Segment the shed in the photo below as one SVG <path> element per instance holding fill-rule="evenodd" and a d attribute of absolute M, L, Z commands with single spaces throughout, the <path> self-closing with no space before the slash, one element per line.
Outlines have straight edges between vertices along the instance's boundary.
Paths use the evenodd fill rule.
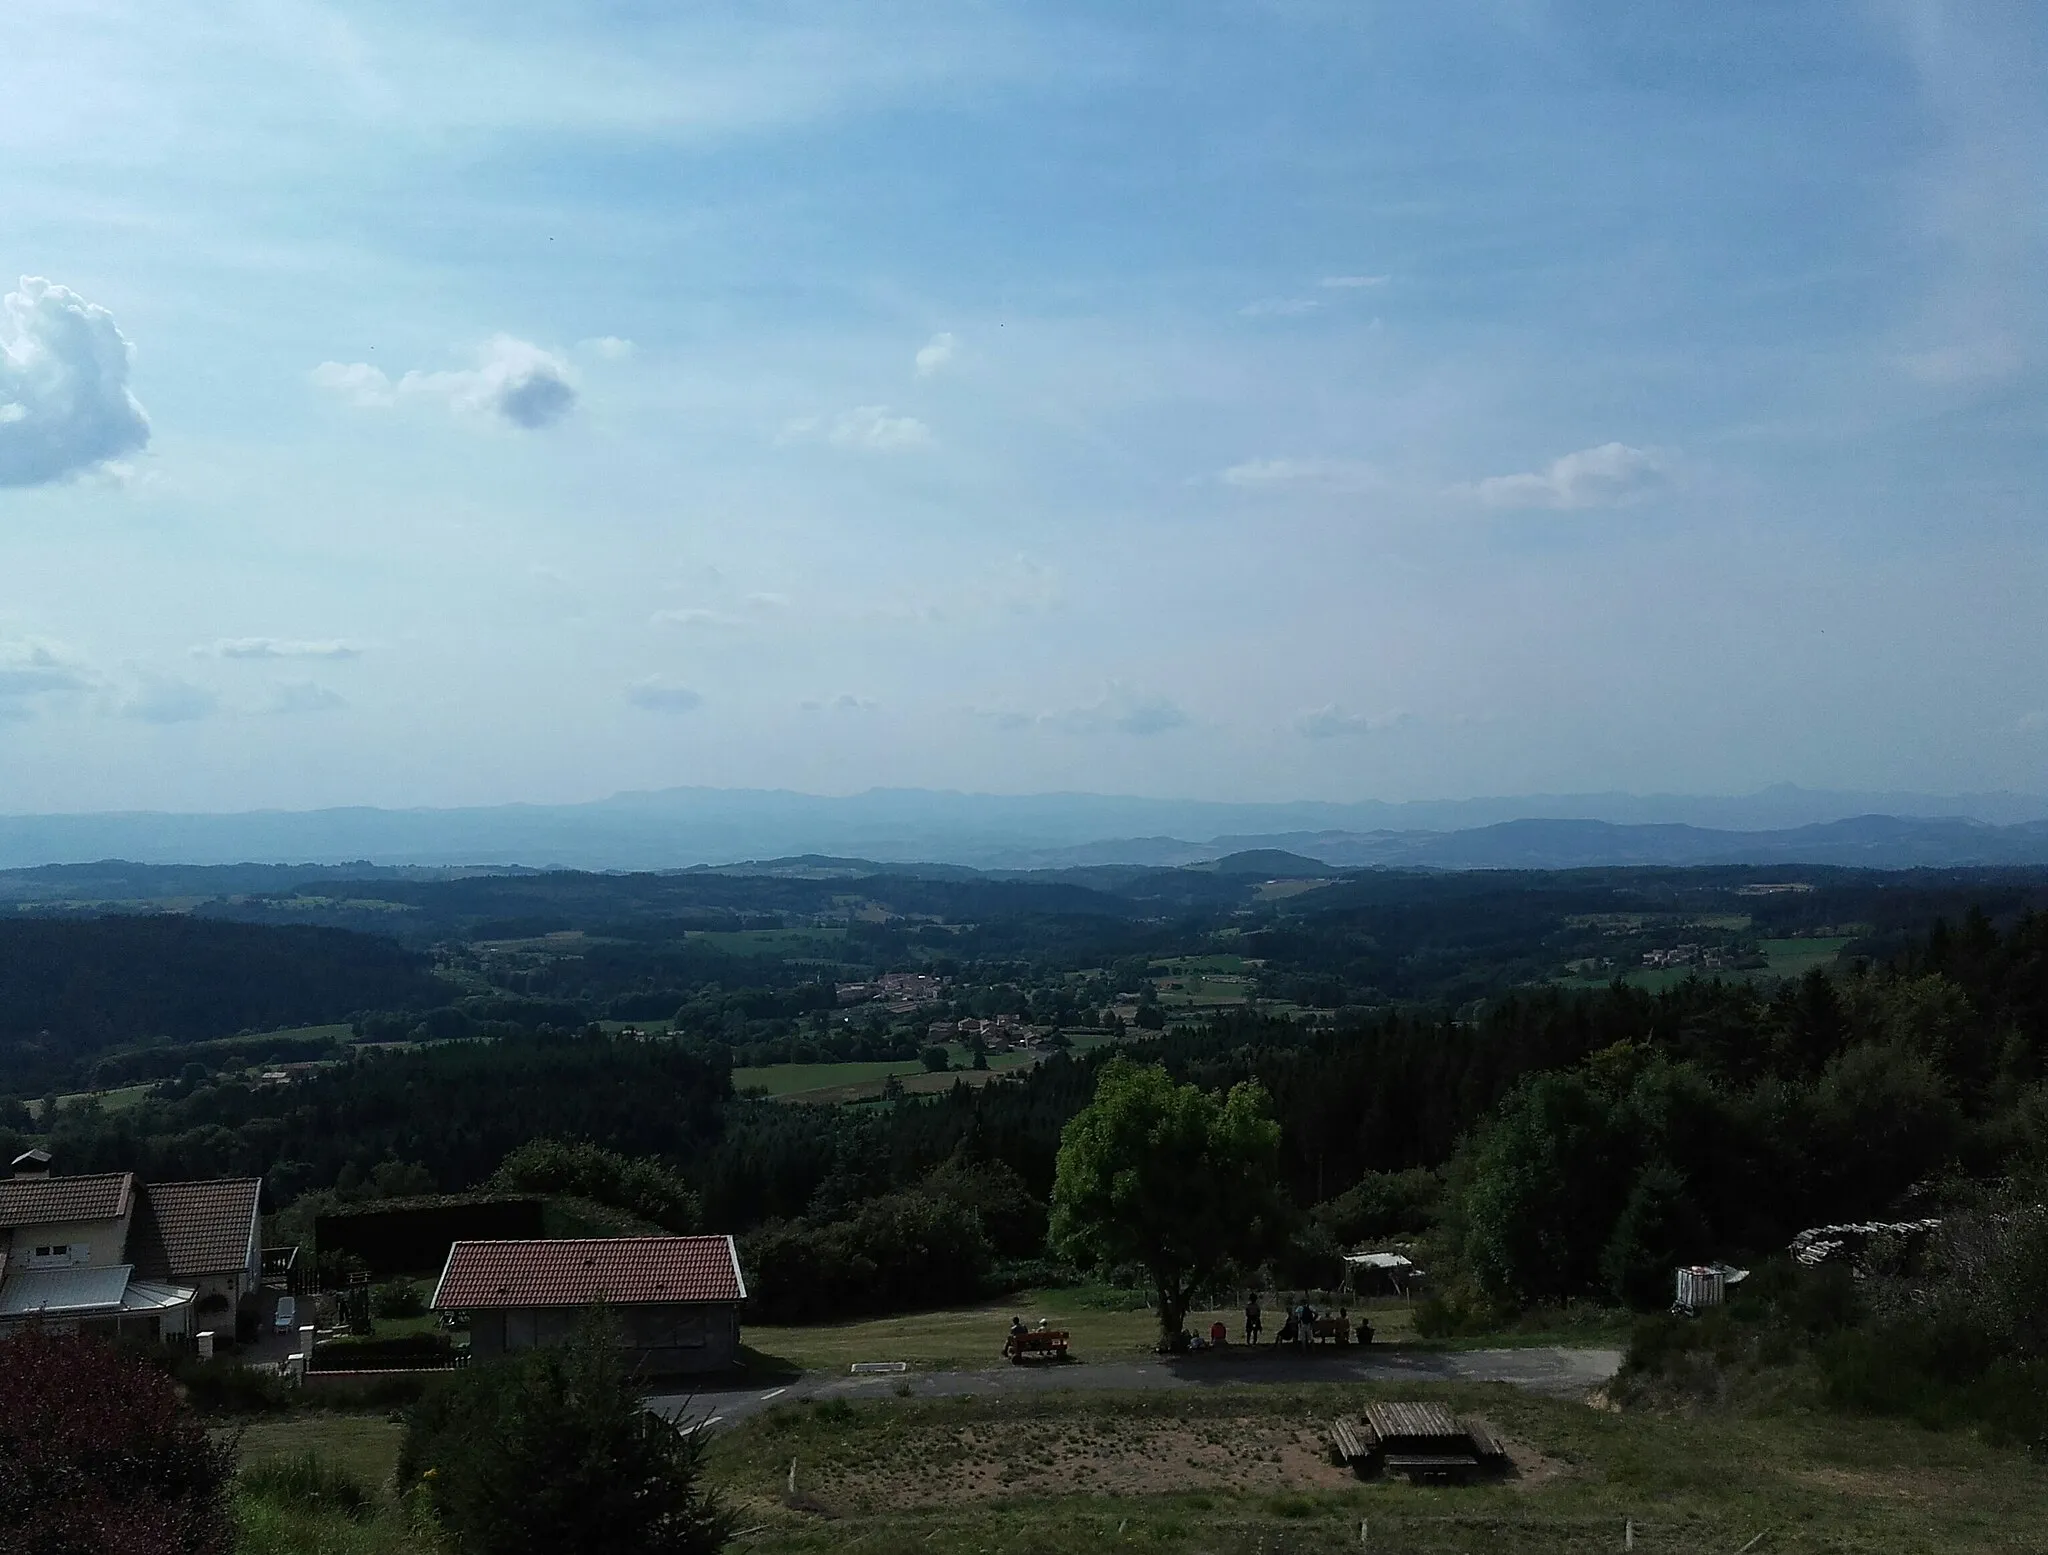
<path fill-rule="evenodd" d="M 739 1360 L 739 1308 L 747 1290 L 730 1236 L 658 1236 L 622 1238 L 456 1242 L 451 1246 L 432 1303 L 434 1309 L 467 1314 L 473 1356 L 480 1359 L 566 1341 L 590 1310 L 601 1303 L 618 1327 L 621 1345 L 631 1363 L 648 1374 L 700 1373 L 735 1365 Z"/>

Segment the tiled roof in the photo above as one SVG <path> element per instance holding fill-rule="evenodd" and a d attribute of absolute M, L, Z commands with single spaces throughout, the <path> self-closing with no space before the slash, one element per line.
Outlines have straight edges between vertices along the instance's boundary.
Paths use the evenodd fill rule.
<path fill-rule="evenodd" d="M 0 1229 L 59 1222 L 117 1219 L 128 1211 L 133 1195 L 133 1174 L 124 1172 L 61 1177 L 51 1176 L 16 1176 L 0 1180 Z"/>
<path fill-rule="evenodd" d="M 146 1184 L 141 1191 L 142 1205 L 130 1242 L 130 1253 L 140 1278 L 178 1280 L 237 1271 L 247 1266 L 261 1186 L 260 1178 Z"/>
<path fill-rule="evenodd" d="M 534 1241 L 458 1241 L 452 1245 L 433 1302 L 434 1308 L 456 1310 L 576 1306 L 602 1301 L 616 1305 L 655 1303 L 728 1302 L 744 1299 L 745 1287 L 730 1236 L 668 1236 Z"/>

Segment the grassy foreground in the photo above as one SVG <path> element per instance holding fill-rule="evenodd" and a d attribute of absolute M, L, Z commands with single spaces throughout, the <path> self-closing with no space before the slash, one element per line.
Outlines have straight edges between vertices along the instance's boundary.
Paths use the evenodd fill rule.
<path fill-rule="evenodd" d="M 1627 1415 L 1480 1386 L 1221 1387 L 1192 1395 L 1044 1395 L 779 1407 L 715 1441 L 711 1472 L 742 1511 L 743 1549 L 796 1552 L 921 1550 L 940 1555 L 1055 1555 L 1106 1548 L 1239 1555 L 1332 1551 L 1622 1551 L 1629 1520 L 1639 1552 L 1784 1551 L 1914 1555 L 2048 1549 L 2048 1496 L 2041 1471 L 2022 1456 L 1898 1424 L 1795 1413 L 1746 1418 Z M 1404 1483 L 1360 1483 L 1322 1456 L 1322 1424 L 1373 1397 L 1434 1398 L 1487 1420 L 1508 1439 L 1518 1470 L 1506 1483 L 1461 1489 L 1417 1489 Z"/>

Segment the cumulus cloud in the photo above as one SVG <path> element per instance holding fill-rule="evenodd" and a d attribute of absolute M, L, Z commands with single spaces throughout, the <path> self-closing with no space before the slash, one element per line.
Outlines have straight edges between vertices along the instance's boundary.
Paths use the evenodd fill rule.
<path fill-rule="evenodd" d="M 33 486 L 55 482 L 98 468 L 145 447 L 150 436 L 149 420 L 128 385 L 132 349 L 108 309 L 89 303 L 67 288 L 38 277 L 23 277 L 17 290 L 0 299 L 0 486 Z"/>
<path fill-rule="evenodd" d="M 1296 731 L 1305 738 L 1321 740 L 1360 736 L 1385 730 L 1405 721 L 1405 716 L 1398 714 L 1381 716 L 1346 711 L 1338 704 L 1332 703 L 1301 713 L 1295 721 Z"/>
<path fill-rule="evenodd" d="M 695 690 L 659 676 L 651 676 L 635 682 L 626 689 L 625 697 L 630 704 L 644 710 L 663 713 L 681 713 L 695 710 L 703 704 L 703 697 Z"/>
<path fill-rule="evenodd" d="M 1080 706 L 1033 716 L 1006 710 L 987 714 L 1001 729 L 1012 730 L 1040 727 L 1083 736 L 1116 733 L 1142 737 L 1160 734 L 1190 725 L 1192 717 L 1172 699 L 1160 694 L 1142 692 L 1120 681 L 1111 680 L 1099 700 Z"/>
<path fill-rule="evenodd" d="M 168 724 L 192 721 L 208 717 L 217 709 L 217 697 L 208 689 L 176 678 L 144 671 L 139 673 L 136 682 L 117 702 L 116 710 L 120 716 L 156 724 Z"/>
<path fill-rule="evenodd" d="M 1540 508 L 1574 510 L 1626 505 L 1667 484 L 1672 472 L 1672 458 L 1664 451 L 1612 442 L 1559 457 L 1544 470 L 1481 479 L 1471 491 L 1484 506 L 1502 509 Z"/>
<path fill-rule="evenodd" d="M 662 626 L 705 627 L 731 627 L 743 624 L 738 617 L 712 609 L 700 607 L 682 607 L 656 611 L 650 618 L 651 624 Z"/>
<path fill-rule="evenodd" d="M 1383 285 L 1391 278 L 1387 275 L 1336 275 L 1323 277 L 1319 283 L 1322 287 L 1330 289 L 1359 289 L 1377 287 Z"/>
<path fill-rule="evenodd" d="M 1316 299 L 1302 298 L 1271 297 L 1255 300 L 1239 309 L 1241 315 L 1248 318 L 1297 317 L 1317 311 L 1321 305 Z"/>
<path fill-rule="evenodd" d="M 387 406 L 396 403 L 396 392 L 389 378 L 381 369 L 366 363 L 343 363 L 327 361 L 314 368 L 309 376 L 315 386 L 341 396 L 358 406 L 369 407 Z"/>
<path fill-rule="evenodd" d="M 357 406 L 380 407 L 396 404 L 402 397 L 417 396 L 443 399 L 459 412 L 494 415 L 526 430 L 537 430 L 557 423 L 573 408 L 579 395 L 566 361 L 530 342 L 500 335 L 485 344 L 475 368 L 439 372 L 409 371 L 394 383 L 383 370 L 366 363 L 322 362 L 310 375 L 315 386 L 343 395 Z"/>
<path fill-rule="evenodd" d="M 1292 458 L 1251 459 L 1227 468 L 1219 476 L 1224 484 L 1244 489 L 1263 490 L 1288 489 L 1316 489 L 1332 491 L 1360 491 L 1383 484 L 1382 478 L 1372 466 L 1361 461 L 1344 459 Z"/>
<path fill-rule="evenodd" d="M 40 699 L 52 694 L 83 692 L 97 684 L 89 670 L 62 647 L 37 638 L 0 639 L 0 721 L 27 717 Z"/>
<path fill-rule="evenodd" d="M 197 646 L 192 651 L 195 656 L 240 660 L 347 660 L 359 657 L 361 650 L 357 645 L 337 639 L 302 640 L 267 637 L 218 639 L 213 644 Z"/>
<path fill-rule="evenodd" d="M 871 452 L 905 452 L 930 446 L 934 441 L 930 427 L 914 417 L 893 415 L 887 405 L 858 406 L 830 418 L 806 417 L 787 423 L 782 434 L 785 441 L 822 440 L 834 447 Z"/>
<path fill-rule="evenodd" d="M 312 681 L 282 682 L 273 687 L 264 708 L 267 713 L 278 715 L 314 714 L 341 710 L 348 706 L 347 700 L 331 688 Z"/>
<path fill-rule="evenodd" d="M 951 332 L 940 332 L 932 337 L 915 355 L 915 369 L 918 376 L 930 376 L 944 370 L 954 359 L 957 349 L 957 339 Z"/>

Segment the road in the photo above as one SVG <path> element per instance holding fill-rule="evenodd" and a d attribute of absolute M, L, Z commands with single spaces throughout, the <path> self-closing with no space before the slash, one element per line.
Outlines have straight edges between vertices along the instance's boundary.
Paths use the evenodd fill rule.
<path fill-rule="evenodd" d="M 1623 1356 L 1618 1350 L 1545 1347 L 1467 1351 L 1376 1349 L 1303 1355 L 1270 1347 L 1261 1351 L 1201 1355 L 1175 1359 L 994 1366 L 985 1370 L 927 1371 L 858 1375 L 809 1372 L 782 1386 L 710 1384 L 692 1393 L 667 1393 L 650 1398 L 648 1406 L 664 1414 L 720 1428 L 736 1424 L 777 1402 L 893 1397 L 906 1387 L 911 1398 L 992 1397 L 1054 1391 L 1161 1391 L 1233 1384 L 1293 1384 L 1330 1381 L 1497 1382 L 1556 1397 L 1581 1397 L 1614 1376 Z"/>

